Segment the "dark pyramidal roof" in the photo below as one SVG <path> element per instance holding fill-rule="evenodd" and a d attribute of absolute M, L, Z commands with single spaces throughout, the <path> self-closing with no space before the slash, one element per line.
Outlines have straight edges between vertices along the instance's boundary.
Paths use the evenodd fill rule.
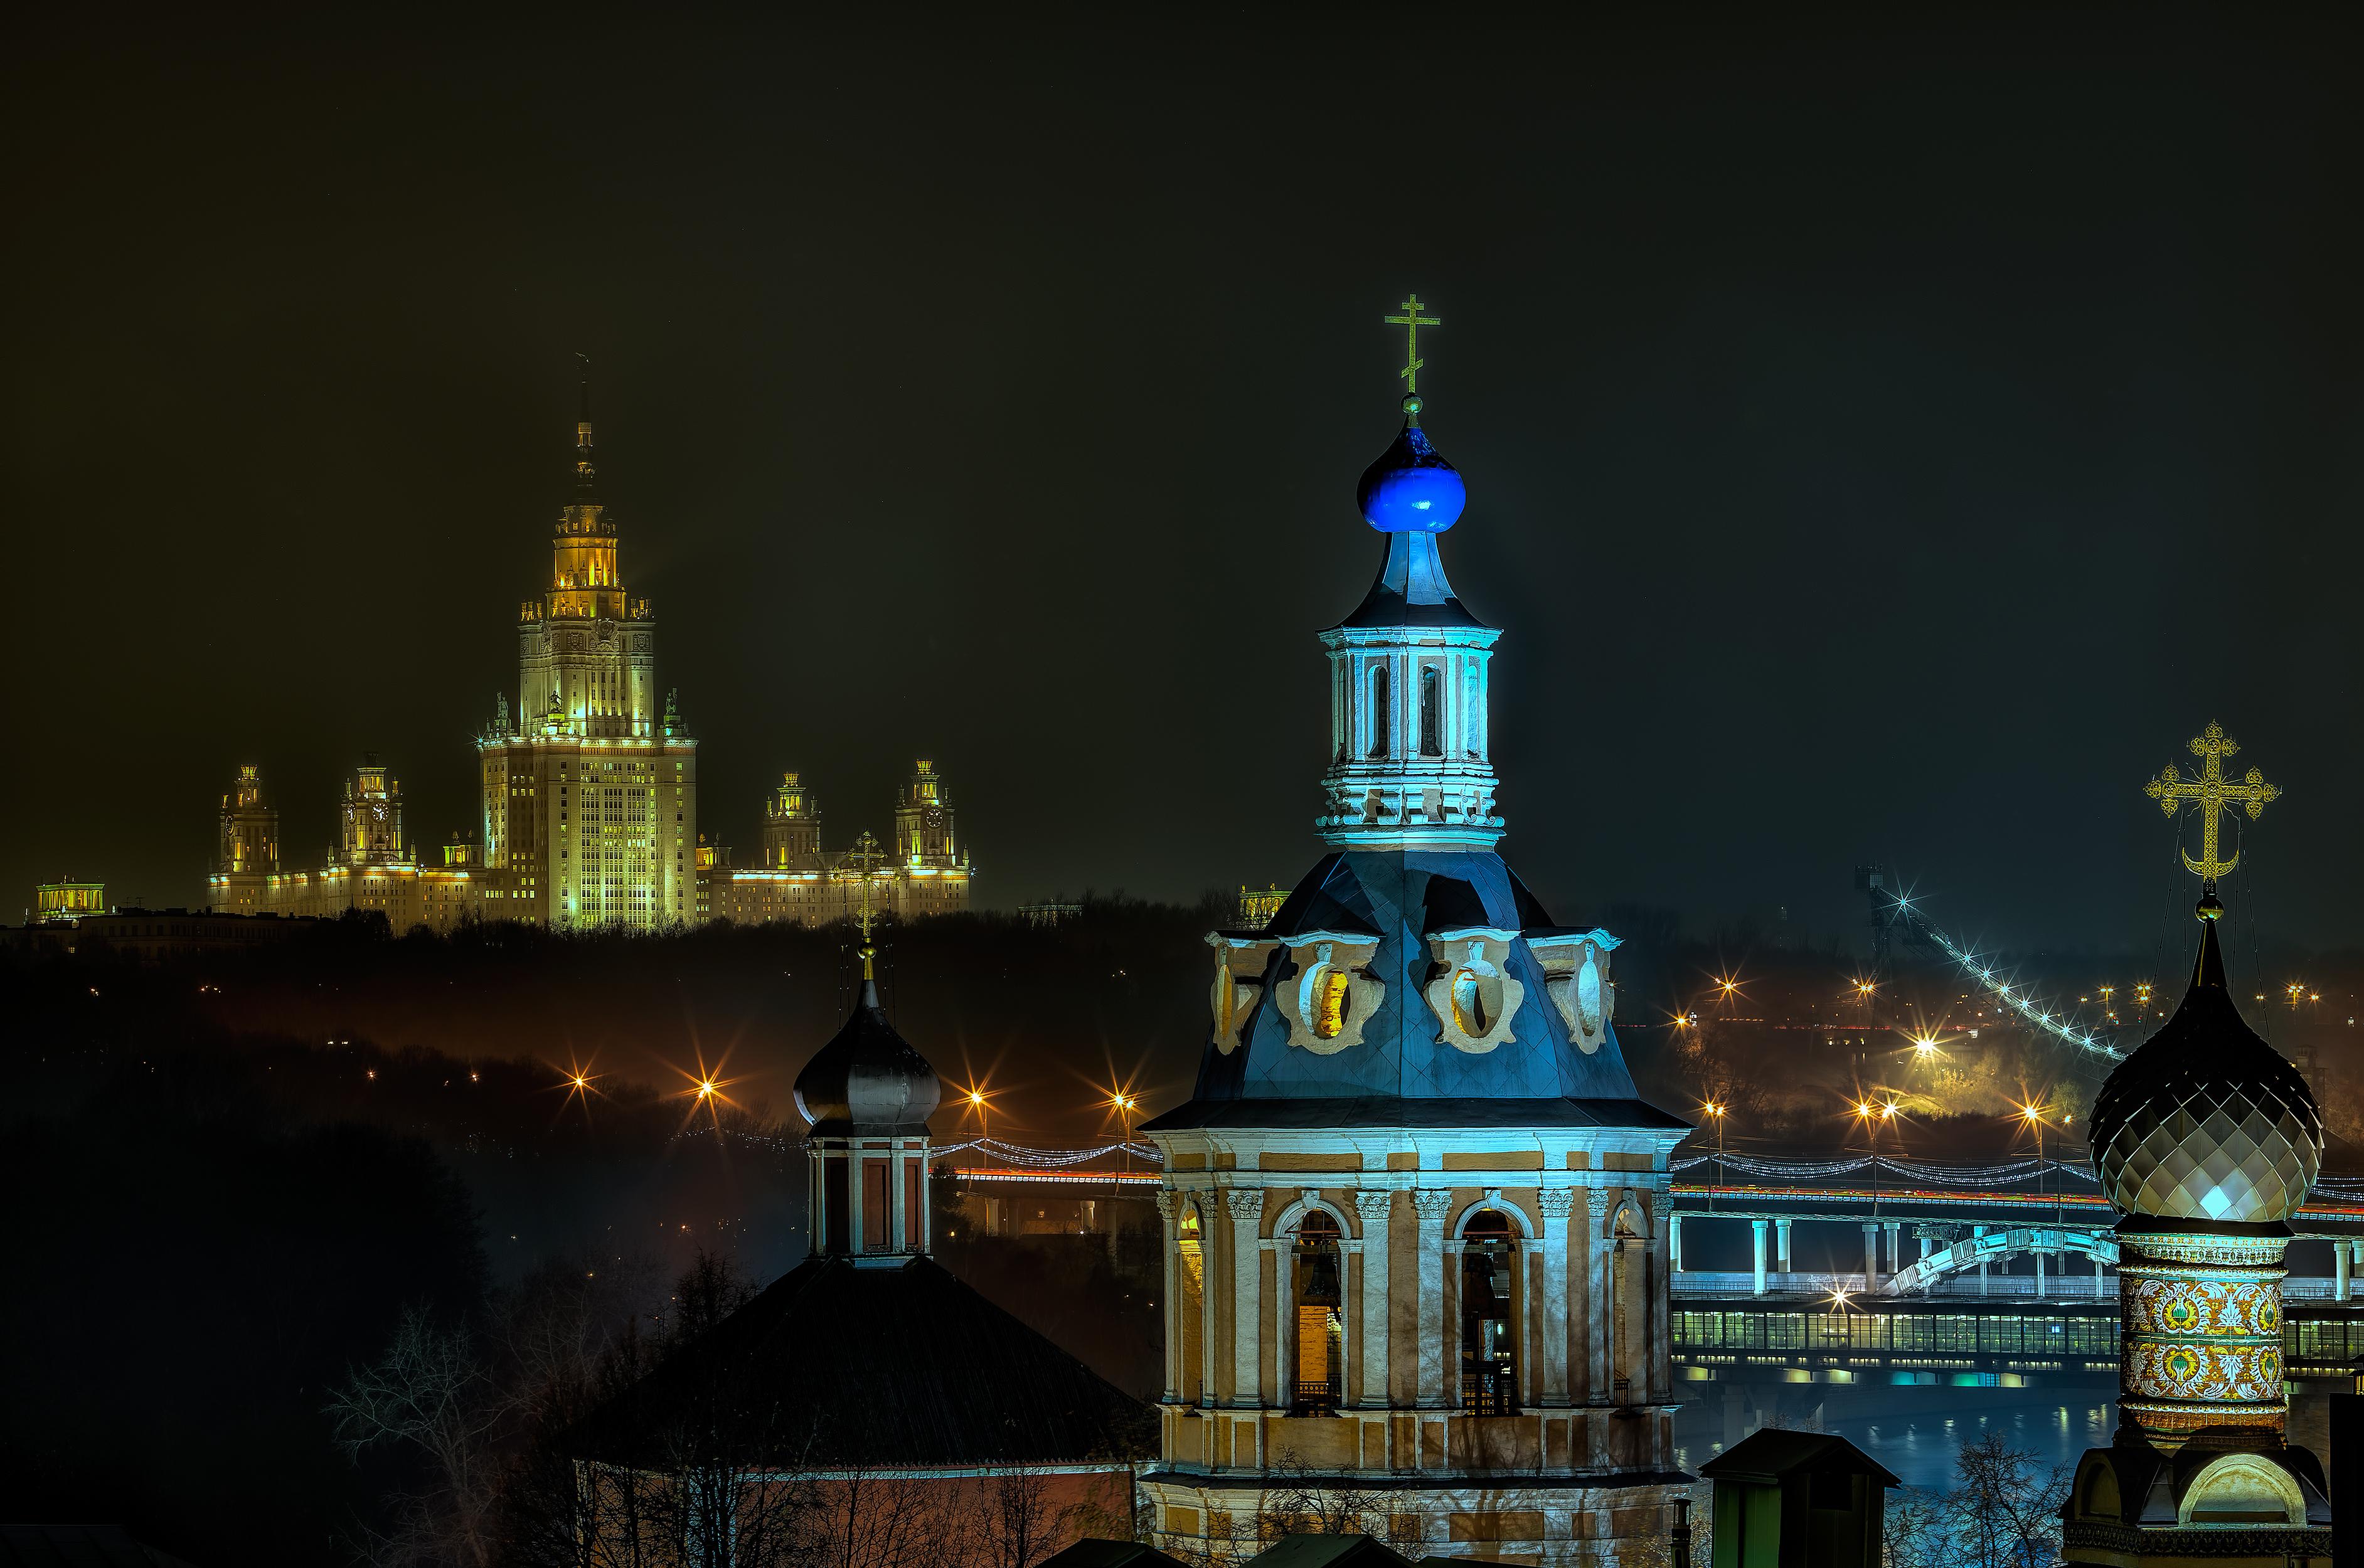
<path fill-rule="evenodd" d="M 2112 1205 L 2121 1213 L 2201 1223 L 2252 1224 L 2285 1222 L 2300 1207 L 2319 1170 L 2324 1138 L 2320 1111 L 2302 1073 L 2247 1025 L 2228 990 L 2217 935 L 2218 904 L 2212 890 L 2199 906 L 2203 930 L 2191 985 L 2177 1011 L 2149 1040 L 2115 1066 L 2095 1099 L 2088 1132 L 2096 1174 Z"/>
<path fill-rule="evenodd" d="M 1146 1457 L 1155 1451 L 1155 1414 L 923 1256 L 897 1268 L 863 1267 L 847 1258 L 814 1257 L 774 1283 L 753 1301 L 595 1413 L 581 1429 L 577 1451 L 584 1458 L 655 1470 L 677 1464 L 685 1451 L 720 1446 L 733 1462 L 792 1472 L 846 1467 L 959 1468 Z"/>

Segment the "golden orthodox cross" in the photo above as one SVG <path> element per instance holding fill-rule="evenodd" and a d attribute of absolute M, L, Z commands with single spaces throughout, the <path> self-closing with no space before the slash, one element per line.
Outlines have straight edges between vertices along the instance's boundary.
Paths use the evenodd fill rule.
<path fill-rule="evenodd" d="M 1441 319 L 1421 316 L 1422 304 L 1413 293 L 1401 305 L 1404 315 L 1385 317 L 1384 324 L 1405 327 L 1407 333 L 1407 363 L 1399 374 L 1407 383 L 1407 393 L 1416 393 L 1416 373 L 1425 362 L 1417 355 L 1417 334 L 1420 328 L 1441 326 Z"/>
<path fill-rule="evenodd" d="M 864 964 L 863 976 L 864 980 L 874 979 L 873 963 L 875 952 L 871 939 L 874 916 L 871 902 L 871 880 L 873 871 L 882 859 L 875 835 L 865 830 L 857 839 L 854 849 L 848 854 L 846 863 L 854 869 L 860 881 L 861 892 L 858 923 L 862 940 L 860 951 Z"/>
<path fill-rule="evenodd" d="M 2210 723 L 2202 736 L 2187 742 L 2191 751 L 2203 760 L 2197 778 L 2185 779 L 2173 763 L 2167 766 L 2158 777 L 2146 784 L 2146 795 L 2159 802 L 2163 814 L 2173 816 L 2182 802 L 2195 802 L 2200 809 L 2202 826 L 2202 855 L 2197 862 L 2185 851 L 2180 852 L 2188 869 L 2209 882 L 2229 873 L 2239 862 L 2237 851 L 2230 860 L 2219 861 L 2219 816 L 2236 806 L 2245 809 L 2253 821 L 2260 817 L 2263 806 L 2279 798 L 2279 787 L 2266 783 L 2259 769 L 2250 768 L 2240 783 L 2225 780 L 2222 762 L 2240 751 L 2237 743 L 2226 736 L 2221 725 Z"/>

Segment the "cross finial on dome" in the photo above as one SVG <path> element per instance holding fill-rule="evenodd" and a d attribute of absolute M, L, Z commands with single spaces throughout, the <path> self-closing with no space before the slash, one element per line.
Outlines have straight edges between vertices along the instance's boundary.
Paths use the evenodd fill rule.
<path fill-rule="evenodd" d="M 1407 362 L 1399 376 L 1406 382 L 1408 395 L 1404 406 L 1406 414 L 1412 416 L 1415 423 L 1420 406 L 1416 397 L 1417 386 L 1416 374 L 1424 363 L 1416 351 L 1419 328 L 1442 326 L 1439 318 L 1424 317 L 1420 313 L 1423 307 L 1413 292 L 1399 306 L 1404 314 L 1384 317 L 1385 324 L 1404 327 L 1407 331 Z"/>
<path fill-rule="evenodd" d="M 874 964 L 875 950 L 871 938 L 874 915 L 871 901 L 871 879 L 873 871 L 883 860 L 876 839 L 865 829 L 857 839 L 854 849 L 848 855 L 847 863 L 855 870 L 861 883 L 861 898 L 858 917 L 858 925 L 862 940 L 859 951 L 863 962 L 863 978 L 866 985 L 875 981 Z"/>

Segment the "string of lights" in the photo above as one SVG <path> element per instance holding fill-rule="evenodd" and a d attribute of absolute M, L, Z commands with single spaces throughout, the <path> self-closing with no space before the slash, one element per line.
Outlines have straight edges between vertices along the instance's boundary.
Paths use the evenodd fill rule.
<path fill-rule="evenodd" d="M 1163 1157 L 1154 1145 L 1144 1142 L 1120 1142 L 1087 1148 L 1041 1148 L 1014 1144 L 987 1136 L 961 1142 L 933 1146 L 931 1155 L 943 1157 L 975 1151 L 1011 1167 L 1043 1170 L 1068 1169 L 1111 1156 L 1126 1155 L 1149 1162 L 1160 1162 Z M 775 1152 L 797 1152 L 804 1149 L 801 1138 L 708 1127 L 691 1127 L 675 1135 L 679 1138 L 714 1137 Z"/>
<path fill-rule="evenodd" d="M 1996 976 L 1990 963 L 1953 939 L 1913 908 L 1911 898 L 1900 895 L 1895 900 L 1896 917 L 1908 921 L 1968 974 L 1987 989 L 2001 1005 L 2018 1015 L 2025 1023 L 2076 1047 L 2114 1062 L 2124 1054 L 2075 1018 L 2043 1006 L 2030 991 Z"/>
<path fill-rule="evenodd" d="M 1712 1163 L 1726 1173 L 1735 1173 L 1756 1180 L 1792 1183 L 1829 1180 L 1874 1169 L 1921 1184 L 1978 1188 L 2033 1180 L 2052 1173 L 2064 1173 L 2090 1182 L 2094 1179 L 2086 1165 L 2025 1158 L 1985 1165 L 1954 1165 L 1900 1159 L 1883 1155 L 1857 1155 L 1831 1160 L 1813 1161 L 1698 1152 L 1670 1162 L 1670 1170 L 1679 1173 Z"/>
<path fill-rule="evenodd" d="M 1071 1167 L 1114 1155 L 1129 1155 L 1136 1159 L 1155 1162 L 1163 1158 L 1154 1145 L 1143 1142 L 1120 1142 L 1081 1149 L 1041 1148 L 1013 1144 L 989 1137 L 980 1137 L 961 1143 L 938 1146 L 931 1151 L 938 1156 L 977 1151 L 1010 1165 L 1039 1169 L 1055 1169 Z"/>

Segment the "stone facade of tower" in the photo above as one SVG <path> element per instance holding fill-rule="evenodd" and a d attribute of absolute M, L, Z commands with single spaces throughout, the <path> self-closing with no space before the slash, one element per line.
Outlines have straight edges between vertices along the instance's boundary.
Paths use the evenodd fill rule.
<path fill-rule="evenodd" d="M 406 840 L 399 779 L 373 757 L 348 774 L 338 806 L 339 838 L 318 868 L 282 870 L 279 862 L 277 809 L 268 799 L 258 766 L 242 765 L 222 804 L 217 862 L 208 880 L 206 908 L 212 913 L 335 918 L 355 911 L 381 913 L 397 936 L 421 926 L 440 933 L 482 916 L 485 885 L 474 844 L 447 844 L 436 863 L 422 863 Z"/>
<path fill-rule="evenodd" d="M 906 919 L 967 909 L 975 868 L 958 844 L 953 809 L 943 776 L 923 759 L 897 795 L 891 846 L 874 864 L 864 866 L 853 854 L 823 849 L 819 802 L 797 773 L 788 773 L 765 804 L 761 865 L 734 867 L 729 848 L 706 842 L 698 847 L 696 901 L 699 918 L 757 924 L 778 922 L 815 925 L 853 918 L 864 904 L 864 882 L 870 909 Z"/>
<path fill-rule="evenodd" d="M 1377 580 L 1355 613 L 1321 636 L 1331 667 L 1332 748 L 1317 828 L 1331 850 L 1262 926 L 1214 933 L 1210 1039 L 1192 1100 L 1143 1125 L 1164 1153 L 1166 1345 L 1160 1465 L 1142 1481 L 1156 1546 L 1191 1561 L 1248 1555 L 1276 1486 L 1355 1499 L 1362 1528 L 1405 1553 L 1551 1564 L 1658 1561 L 1672 1517 L 1674 1387 L 1669 1352 L 1670 1153 L 1689 1128 L 1639 1097 L 1615 1037 L 1608 932 L 1557 924 L 1500 859 L 1487 697 L 1495 631 L 1466 610 L 1445 579 L 1434 538 L 1460 515 L 1463 484 L 1429 442 L 1410 398 L 1404 432 L 1364 480 L 1357 500 L 1388 543 Z"/>
<path fill-rule="evenodd" d="M 630 597 L 620 573 L 619 531 L 598 495 L 587 390 L 576 429 L 574 493 L 556 523 L 550 586 L 519 610 L 519 704 L 513 714 L 505 697 L 477 742 L 483 802 L 485 917 L 569 928 L 670 929 L 696 921 L 697 749 L 669 695 L 660 709 L 654 673 L 654 624 L 648 600 Z"/>

